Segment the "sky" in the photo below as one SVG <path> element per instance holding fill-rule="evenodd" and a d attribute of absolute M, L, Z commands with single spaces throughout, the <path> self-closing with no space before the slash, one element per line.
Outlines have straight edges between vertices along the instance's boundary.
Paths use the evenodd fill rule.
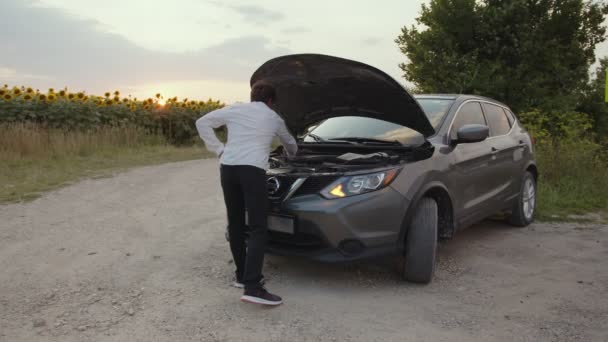
<path fill-rule="evenodd" d="M 403 26 L 413 24 L 423 1 L 383 0 L 382 7 L 369 0 L 319 0 L 297 1 L 267 0 L 251 1 L 229 0 L 179 0 L 165 1 L 137 0 L 0 0 L 0 82 L 46 89 L 50 87 L 80 90 L 95 93 L 118 89 L 122 93 L 145 98 L 159 92 L 165 95 L 202 99 L 213 98 L 228 102 L 248 100 L 249 92 L 249 77 L 260 65 L 271 58 L 291 53 L 321 53 L 357 60 L 374 66 L 403 81 L 398 64 L 404 60 L 394 41 Z"/>
<path fill-rule="evenodd" d="M 72 90 L 83 90 L 95 94 L 116 90 L 141 98 L 152 96 L 158 92 L 168 97 L 174 96 L 201 99 L 213 98 L 228 103 L 247 100 L 249 93 L 249 77 L 266 60 L 282 55 L 296 53 L 321 53 L 357 60 L 381 69 L 401 82 L 406 83 L 398 66 L 405 59 L 394 42 L 402 27 L 413 25 L 424 0 L 382 0 L 382 5 L 370 0 L 311 0 L 303 1 L 261 0 L 255 1 L 233 0 L 0 0 L 0 83 L 30 86 L 41 89 L 67 87 Z M 597 53 L 608 54 L 608 45 L 603 44 Z"/>

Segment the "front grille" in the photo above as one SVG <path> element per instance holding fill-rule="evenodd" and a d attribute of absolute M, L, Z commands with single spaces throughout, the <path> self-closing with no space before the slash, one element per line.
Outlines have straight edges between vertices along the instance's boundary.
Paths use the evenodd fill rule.
<path fill-rule="evenodd" d="M 294 195 L 303 195 L 316 194 L 318 193 L 333 182 L 339 177 L 336 176 L 312 176 L 307 178 Z"/>
<path fill-rule="evenodd" d="M 275 203 L 280 202 L 286 197 L 295 181 L 301 177 L 295 176 L 269 176 L 268 195 L 271 201 Z M 339 178 L 339 176 L 308 176 L 292 196 L 296 196 L 316 194 L 328 186 L 333 182 Z M 279 187 L 277 191 L 272 191 L 272 188 L 277 185 L 272 183 L 270 179 L 274 177 L 277 181 L 278 179 Z"/>
<path fill-rule="evenodd" d="M 272 176 L 268 178 L 268 197 L 272 203 L 280 203 L 285 197 L 289 192 L 293 184 L 299 177 L 288 176 Z M 270 179 L 274 177 L 278 180 L 279 186 L 278 190 L 273 192 L 272 186 L 270 180 Z"/>

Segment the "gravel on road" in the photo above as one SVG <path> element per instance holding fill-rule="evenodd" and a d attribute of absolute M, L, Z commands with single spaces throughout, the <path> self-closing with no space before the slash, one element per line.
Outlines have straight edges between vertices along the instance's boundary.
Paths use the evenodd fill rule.
<path fill-rule="evenodd" d="M 520 229 L 489 220 L 463 231 L 439 247 L 439 262 L 435 281 L 425 286 L 403 282 L 395 271 L 393 260 L 385 259 L 337 265 L 321 264 L 301 259 L 267 256 L 265 268 L 268 288 L 284 297 L 284 305 L 270 309 L 240 302 L 241 291 L 229 286 L 234 268 L 224 236 L 226 222 L 216 160 L 200 160 L 133 169 L 110 178 L 86 180 L 47 194 L 31 203 L 0 205 L 0 341 L 415 341 L 608 341 L 608 226 L 600 224 L 539 223 Z"/>

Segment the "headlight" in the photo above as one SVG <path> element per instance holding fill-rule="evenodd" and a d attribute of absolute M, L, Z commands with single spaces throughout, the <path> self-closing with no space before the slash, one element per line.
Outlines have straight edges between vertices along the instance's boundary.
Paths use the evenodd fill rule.
<path fill-rule="evenodd" d="M 324 197 L 330 199 L 341 198 L 365 193 L 381 189 L 389 185 L 399 173 L 400 169 L 392 169 L 384 171 L 368 174 L 343 177 L 326 188 L 321 193 Z"/>

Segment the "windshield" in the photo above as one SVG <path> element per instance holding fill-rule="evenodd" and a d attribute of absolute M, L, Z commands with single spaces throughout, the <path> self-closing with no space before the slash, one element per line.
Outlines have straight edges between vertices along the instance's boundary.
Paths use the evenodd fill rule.
<path fill-rule="evenodd" d="M 310 127 L 307 132 L 311 135 L 304 136 L 304 142 L 319 142 L 320 139 L 327 140 L 338 140 L 341 138 L 366 138 L 390 141 L 397 141 L 405 145 L 419 144 L 424 142 L 424 138 L 421 134 L 414 130 L 400 125 L 385 121 L 367 117 L 353 116 L 343 116 L 330 118 L 323 121 L 316 125 Z M 432 125 L 437 130 L 453 101 L 445 99 L 417 99 Z"/>

